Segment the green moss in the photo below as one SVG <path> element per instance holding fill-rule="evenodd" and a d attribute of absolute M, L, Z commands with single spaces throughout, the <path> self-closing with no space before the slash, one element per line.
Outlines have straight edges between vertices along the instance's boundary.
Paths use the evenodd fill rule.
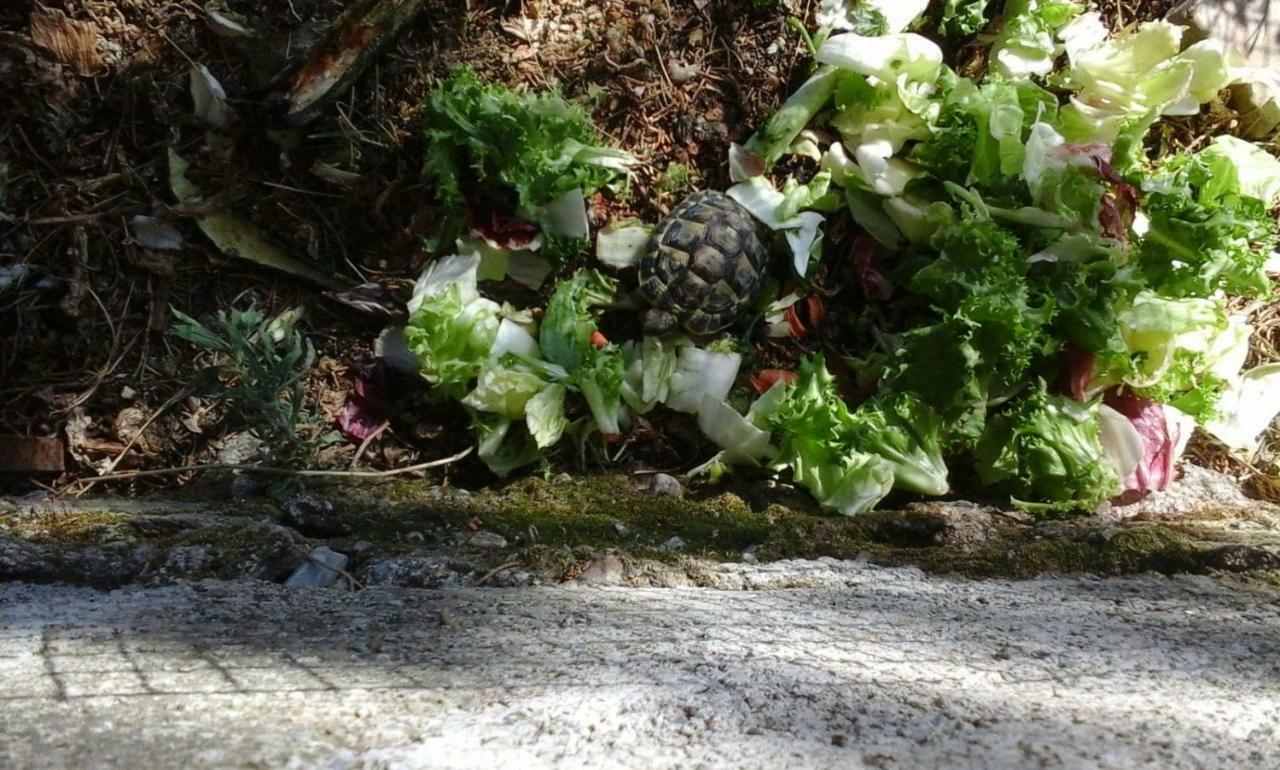
<path fill-rule="evenodd" d="M 1086 573 L 1114 575 L 1153 571 L 1166 574 L 1207 571 L 1204 564 L 1205 549 L 1183 535 L 1157 525 L 1133 525 L 1105 535 L 1085 526 L 1073 534 L 1049 538 L 1038 538 L 1029 534 L 999 539 L 994 543 L 967 553 L 943 548 L 900 552 L 888 555 L 888 562 L 900 564 L 915 564 L 930 572 L 951 572 L 973 577 L 996 577 L 1027 578 L 1047 573 Z"/>
<path fill-rule="evenodd" d="M 36 514 L 17 523 L 11 529 L 12 534 L 34 542 L 50 545 L 76 545 L 103 540 L 103 533 L 129 519 L 128 514 L 109 510 L 51 510 Z"/>
<path fill-rule="evenodd" d="M 404 482 L 372 488 L 346 502 L 361 520 L 353 523 L 365 539 L 397 540 L 412 531 L 452 543 L 475 522 L 504 536 L 532 561 L 567 570 L 579 560 L 572 547 L 617 548 L 636 555 L 662 559 L 673 558 L 656 547 L 675 535 L 686 543 L 681 553 L 721 559 L 739 559 L 744 547 L 759 546 L 758 557 L 764 560 L 830 557 L 850 560 L 864 554 L 876 563 L 917 566 L 930 572 L 1019 578 L 1051 573 L 1205 572 L 1207 551 L 1190 536 L 1160 524 L 1104 525 L 1091 520 L 1065 524 L 1051 536 L 1038 535 L 1032 526 L 995 518 L 996 531 L 975 548 L 965 550 L 948 542 L 948 519 L 927 507 L 882 511 L 849 518 L 810 513 L 765 500 L 753 506 L 737 494 L 726 492 L 702 500 L 655 497 L 636 490 L 629 478 L 602 474 L 558 482 L 527 478 L 474 494 L 444 491 L 419 482 Z"/>
<path fill-rule="evenodd" d="M 734 558 L 746 547 L 765 541 L 774 525 L 777 507 L 759 513 L 733 493 L 723 493 L 705 500 L 656 497 L 636 490 L 625 476 L 600 475 L 558 483 L 528 477 L 500 487 L 473 494 L 444 491 L 419 482 L 402 482 L 370 489 L 360 495 L 344 498 L 344 504 L 359 521 L 353 523 L 362 536 L 393 540 L 415 531 L 440 536 L 463 529 L 476 518 L 482 526 L 519 545 L 587 545 L 597 547 L 625 546 L 638 551 L 649 551 L 675 535 L 686 541 L 685 552 Z"/>

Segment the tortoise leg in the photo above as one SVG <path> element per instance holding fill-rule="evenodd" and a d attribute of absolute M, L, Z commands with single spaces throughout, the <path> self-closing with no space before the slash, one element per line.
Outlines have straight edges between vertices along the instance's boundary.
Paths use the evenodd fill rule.
<path fill-rule="evenodd" d="M 677 319 L 672 313 L 656 308 L 652 308 L 642 313 L 642 324 L 644 333 L 648 335 L 661 335 L 673 330 L 677 324 Z"/>

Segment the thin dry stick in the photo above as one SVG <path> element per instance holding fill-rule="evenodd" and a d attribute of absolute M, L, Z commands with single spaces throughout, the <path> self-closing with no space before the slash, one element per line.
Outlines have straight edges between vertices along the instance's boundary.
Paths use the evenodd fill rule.
<path fill-rule="evenodd" d="M 175 403 L 191 393 L 187 388 L 183 388 L 168 399 L 156 410 L 147 419 L 125 446 L 103 471 L 104 476 L 112 473 L 130 449 L 140 440 L 147 429 Z"/>
<path fill-rule="evenodd" d="M 474 451 L 474 446 L 452 456 L 410 466 L 382 471 L 356 471 L 300 470 L 243 464 L 221 463 L 191 465 L 159 469 L 129 471 L 73 481 L 63 491 L 80 483 L 89 486 L 106 481 L 114 481 L 213 470 L 239 470 L 274 476 L 291 477 L 383 478 L 419 471 L 451 464 L 466 457 Z"/>
<path fill-rule="evenodd" d="M 348 468 L 353 470 L 357 467 L 360 460 L 370 443 L 389 427 L 389 421 L 383 421 L 380 425 L 361 442 L 356 451 Z"/>
<path fill-rule="evenodd" d="M 485 584 L 500 572 L 520 566 L 522 562 L 516 561 L 511 561 L 499 565 L 489 571 L 474 583 L 475 586 L 481 586 Z"/>

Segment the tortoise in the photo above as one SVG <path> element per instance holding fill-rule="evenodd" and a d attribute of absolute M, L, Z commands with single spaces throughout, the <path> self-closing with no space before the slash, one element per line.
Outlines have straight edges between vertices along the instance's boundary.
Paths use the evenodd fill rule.
<path fill-rule="evenodd" d="M 700 191 L 691 195 L 675 207 L 655 231 L 648 244 L 639 265 L 640 295 L 652 306 L 643 317 L 645 332 L 655 334 L 671 331 L 677 324 L 696 337 L 711 334 L 729 327 L 756 298 L 768 260 L 768 248 L 759 226 L 748 210 L 727 195 L 717 191 Z"/>

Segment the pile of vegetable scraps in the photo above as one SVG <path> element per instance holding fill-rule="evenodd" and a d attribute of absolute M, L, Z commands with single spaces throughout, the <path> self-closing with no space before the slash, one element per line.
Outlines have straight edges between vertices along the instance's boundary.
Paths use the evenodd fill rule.
<path fill-rule="evenodd" d="M 436 395 L 459 400 L 472 416 L 482 459 L 499 475 L 536 462 L 567 435 L 613 440 L 658 408 L 689 413 L 721 451 L 695 471 L 718 475 L 737 465 L 771 469 L 810 491 L 824 508 L 851 515 L 871 510 L 894 489 L 926 497 L 955 493 L 1005 498 L 1032 512 L 1088 511 L 1167 487 L 1195 428 L 1234 450 L 1251 451 L 1280 408 L 1280 364 L 1242 371 L 1252 331 L 1247 313 L 1271 298 L 1276 225 L 1270 212 L 1280 191 L 1280 163 L 1256 144 L 1221 135 L 1191 153 L 1149 158 L 1147 138 L 1166 116 L 1193 116 L 1250 73 L 1239 53 L 1212 39 L 1184 46 L 1184 28 L 1157 20 L 1111 35 L 1097 14 L 1070 0 L 1008 0 L 1002 18 L 984 27 L 983 3 L 950 2 L 942 18 L 921 19 L 927 0 L 821 0 L 812 45 L 814 72 L 749 143 L 729 148 L 733 196 L 775 235 L 780 276 L 754 316 L 720 340 L 691 340 L 678 335 L 609 341 L 599 331 L 599 316 L 626 304 L 625 284 L 651 232 L 640 222 L 614 222 L 595 235 L 597 262 L 558 279 L 541 316 L 483 297 L 481 282 L 511 279 L 535 288 L 585 250 L 590 234 L 584 201 L 603 188 L 621 190 L 632 156 L 604 146 L 582 110 L 557 96 L 513 92 L 460 71 L 427 102 L 428 178 L 454 212 L 455 254 L 434 261 L 416 285 L 404 338 Z M 850 264 L 858 300 L 810 353 L 795 336 L 795 306 L 814 278 Z M 926 32 L 940 28 L 990 41 L 985 75 L 976 80 L 958 75 Z M 796 347 L 794 369 L 759 371 L 755 355 L 771 337 Z M 824 249 L 825 229 L 854 233 Z M 858 382 L 860 399 L 836 382 Z"/>

